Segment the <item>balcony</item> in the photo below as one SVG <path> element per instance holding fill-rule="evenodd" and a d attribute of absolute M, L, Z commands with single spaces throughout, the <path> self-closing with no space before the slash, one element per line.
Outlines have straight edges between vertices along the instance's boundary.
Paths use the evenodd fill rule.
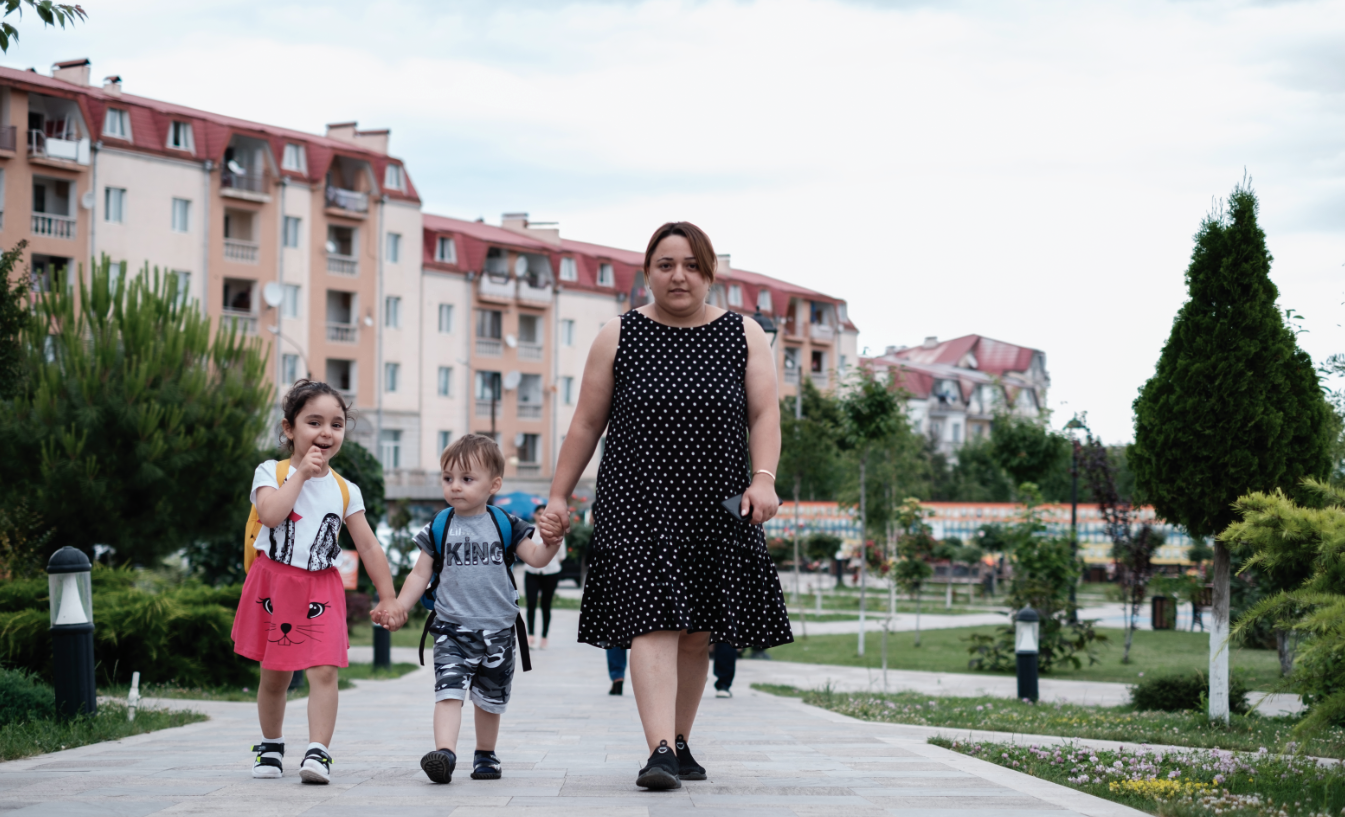
<path fill-rule="evenodd" d="M 225 238 L 224 243 L 224 259 L 232 261 L 250 264 L 258 264 L 259 245 L 254 242 Z"/>
<path fill-rule="evenodd" d="M 543 360 L 544 350 L 542 344 L 520 342 L 517 348 L 517 355 L 520 360 L 526 360 L 539 361 Z"/>
<path fill-rule="evenodd" d="M 49 214 L 33 213 L 32 218 L 31 232 L 36 235 L 49 236 L 64 239 L 74 239 L 76 235 L 77 220 L 71 217 Z"/>
<path fill-rule="evenodd" d="M 543 406 L 539 403 L 520 403 L 517 407 L 517 417 L 521 420 L 538 420 L 542 419 Z"/>
<path fill-rule="evenodd" d="M 334 322 L 330 321 L 327 324 L 327 340 L 340 343 L 358 343 L 358 325 L 351 323 Z"/>
<path fill-rule="evenodd" d="M 503 343 L 498 339 L 482 338 L 478 337 L 476 340 L 476 351 L 478 355 L 485 356 L 498 357 L 502 356 Z"/>
<path fill-rule="evenodd" d="M 516 473 L 519 478 L 535 478 L 541 476 L 541 465 L 538 463 L 529 463 L 519 462 L 516 466 Z"/>
<path fill-rule="evenodd" d="M 539 287 L 535 287 L 524 281 L 518 284 L 517 291 L 518 297 L 521 302 L 539 305 L 545 305 L 550 304 L 554 290 L 550 284 Z"/>
<path fill-rule="evenodd" d="M 12 152 L 16 151 L 17 139 L 17 127 L 12 125 L 7 126 L 0 126 L 0 151 Z"/>
<path fill-rule="evenodd" d="M 517 293 L 517 281 L 496 274 L 488 273 L 481 276 L 478 291 L 479 297 L 484 300 L 508 303 L 512 303 Z"/>
<path fill-rule="evenodd" d="M 74 162 L 84 165 L 89 164 L 88 140 L 73 140 L 49 137 L 41 130 L 29 130 L 28 151 L 31 158 L 55 160 L 62 162 Z"/>
<path fill-rule="evenodd" d="M 349 276 L 358 276 L 358 261 L 356 257 L 331 253 L 327 254 L 327 271 L 330 273 Z"/>
<path fill-rule="evenodd" d="M 477 399 L 475 402 L 475 416 L 488 418 L 492 416 L 492 405 L 494 402 L 496 415 L 498 418 L 500 408 L 499 401 Z"/>
<path fill-rule="evenodd" d="M 250 312 L 225 308 L 221 310 L 220 324 L 222 328 L 231 325 L 237 333 L 247 335 L 255 335 L 257 331 L 257 317 Z"/>
<path fill-rule="evenodd" d="M 267 192 L 266 178 L 263 172 L 252 172 L 234 173 L 226 168 L 221 174 L 221 195 L 253 201 L 270 202 L 270 197 Z"/>
<path fill-rule="evenodd" d="M 356 214 L 361 217 L 368 212 L 369 200 L 368 194 L 330 186 L 325 189 L 325 201 L 326 207 L 344 211 L 348 214 Z"/>
<path fill-rule="evenodd" d="M 783 383 L 797 385 L 800 381 L 800 370 L 796 367 L 785 367 L 784 372 Z"/>
<path fill-rule="evenodd" d="M 835 328 L 831 326 L 823 324 L 814 324 L 810 326 L 810 339 L 814 342 L 825 343 L 829 343 L 833 342 L 836 332 Z"/>
<path fill-rule="evenodd" d="M 825 372 L 815 372 L 810 375 L 815 387 L 820 390 L 825 390 L 829 388 L 830 382 L 829 374 Z"/>

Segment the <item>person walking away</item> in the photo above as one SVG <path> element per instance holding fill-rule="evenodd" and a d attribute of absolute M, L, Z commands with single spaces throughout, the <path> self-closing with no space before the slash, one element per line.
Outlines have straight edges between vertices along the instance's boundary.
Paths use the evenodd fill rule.
<path fill-rule="evenodd" d="M 543 650 L 547 648 L 553 598 L 560 580 L 561 564 L 566 555 L 566 547 L 562 544 L 551 561 L 542 567 L 524 566 L 524 578 L 527 613 L 527 628 L 530 646 Z M 542 628 L 540 640 L 536 637 L 535 614 L 538 606 L 539 596 L 542 615 Z"/>
<path fill-rule="evenodd" d="M 560 548 L 559 536 L 544 543 L 532 539 L 534 527 L 500 509 L 487 507 L 487 500 L 500 490 L 505 461 L 498 444 L 484 435 L 468 434 L 453 442 L 441 455 L 441 482 L 444 498 L 450 507 L 446 519 L 426 525 L 413 539 L 421 552 L 397 599 L 401 611 L 408 612 L 421 602 L 439 570 L 427 632 L 433 633 L 434 699 L 433 731 L 436 748 L 422 757 L 420 767 L 435 783 L 450 783 L 456 766 L 459 731 L 468 690 L 474 703 L 476 743 L 471 778 L 481 780 L 500 779 L 503 766 L 495 751 L 502 717 L 510 698 L 515 662 L 515 623 L 519 614 L 511 570 L 515 556 L 534 568 L 546 565 Z M 435 542 L 436 523 L 443 537 Z"/>
<path fill-rule="evenodd" d="M 627 656 L 625 648 L 617 647 L 611 647 L 606 650 L 606 654 L 609 676 L 612 683 L 608 695 L 619 696 L 623 694 L 624 681 L 627 665 Z"/>
<path fill-rule="evenodd" d="M 597 482 L 592 549 L 581 609 L 579 641 L 605 648 L 630 646 L 631 679 L 650 757 L 635 779 L 638 787 L 656 790 L 680 788 L 682 780 L 707 779 L 687 746 L 709 671 L 709 642 L 765 648 L 793 640 L 778 576 L 766 548 L 761 525 L 779 509 L 773 481 L 781 448 L 775 360 L 759 323 L 707 303 L 717 260 L 708 235 L 687 221 L 661 225 L 647 245 L 643 271 L 654 301 L 607 323 L 593 344 L 584 371 L 579 402 L 561 450 L 548 504 L 538 523 L 553 536 L 569 527 L 568 499 L 605 430 L 606 440 Z M 735 515 L 720 503 L 740 497 Z"/>
<path fill-rule="evenodd" d="M 736 672 L 736 662 L 738 658 L 738 650 L 728 643 L 721 642 L 714 644 L 714 659 L 713 664 L 716 681 L 714 687 L 716 691 L 715 698 L 732 698 L 731 686 Z"/>
<path fill-rule="evenodd" d="M 283 400 L 280 442 L 292 455 L 284 461 L 268 460 L 256 467 L 251 492 L 254 516 L 249 522 L 244 562 L 247 573 L 232 630 L 235 653 L 261 663 L 257 702 L 262 738 L 254 747 L 253 778 L 282 778 L 285 747 L 283 724 L 288 689 L 295 671 L 307 670 L 309 743 L 299 769 L 303 783 L 324 784 L 330 782 L 333 762 L 330 752 L 338 707 L 338 668 L 349 666 L 344 584 L 334 563 L 339 556 L 338 535 L 344 521 L 367 572 L 382 600 L 370 615 L 377 624 L 395 630 L 405 622 L 406 614 L 397 606 L 389 567 L 383 550 L 369 526 L 360 489 L 330 469 L 330 460 L 340 451 L 351 414 L 341 394 L 326 383 L 300 379 Z"/>

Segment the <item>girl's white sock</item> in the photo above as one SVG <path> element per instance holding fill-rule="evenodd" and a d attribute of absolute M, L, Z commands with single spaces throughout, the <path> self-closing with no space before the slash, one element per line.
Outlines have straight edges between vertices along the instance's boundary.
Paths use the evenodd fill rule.
<path fill-rule="evenodd" d="M 310 742 L 307 748 L 306 752 L 316 748 L 329 755 L 330 753 L 327 746 L 321 743 L 317 742 Z"/>
<path fill-rule="evenodd" d="M 283 736 L 276 738 L 269 738 L 263 737 L 261 743 L 280 743 L 283 749 L 285 741 L 284 737 Z M 261 754 L 262 757 L 269 757 L 278 760 L 282 758 L 281 753 L 271 752 L 266 752 Z"/>

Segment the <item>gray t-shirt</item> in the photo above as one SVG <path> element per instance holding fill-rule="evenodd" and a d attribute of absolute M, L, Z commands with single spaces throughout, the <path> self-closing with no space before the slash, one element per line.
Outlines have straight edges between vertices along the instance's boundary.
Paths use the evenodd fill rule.
<path fill-rule="evenodd" d="M 465 517 L 454 514 L 449 523 L 444 546 L 444 560 L 435 598 L 435 617 L 441 621 L 451 622 L 467 629 L 497 631 L 513 625 L 518 613 L 517 594 L 504 565 L 505 548 L 502 544 L 499 532 L 488 510 L 478 515 Z M 433 557 L 435 552 L 432 524 L 427 524 L 413 539 L 419 549 Z M 513 537 L 510 547 L 532 535 L 533 526 L 510 514 Z"/>

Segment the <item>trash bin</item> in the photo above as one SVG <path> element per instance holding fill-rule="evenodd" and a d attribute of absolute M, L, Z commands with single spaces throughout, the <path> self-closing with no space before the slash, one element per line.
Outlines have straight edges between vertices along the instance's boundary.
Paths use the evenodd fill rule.
<path fill-rule="evenodd" d="M 1151 622 L 1153 630 L 1170 630 L 1175 628 L 1177 608 L 1177 600 L 1171 597 L 1163 595 L 1157 595 L 1151 598 Z"/>

